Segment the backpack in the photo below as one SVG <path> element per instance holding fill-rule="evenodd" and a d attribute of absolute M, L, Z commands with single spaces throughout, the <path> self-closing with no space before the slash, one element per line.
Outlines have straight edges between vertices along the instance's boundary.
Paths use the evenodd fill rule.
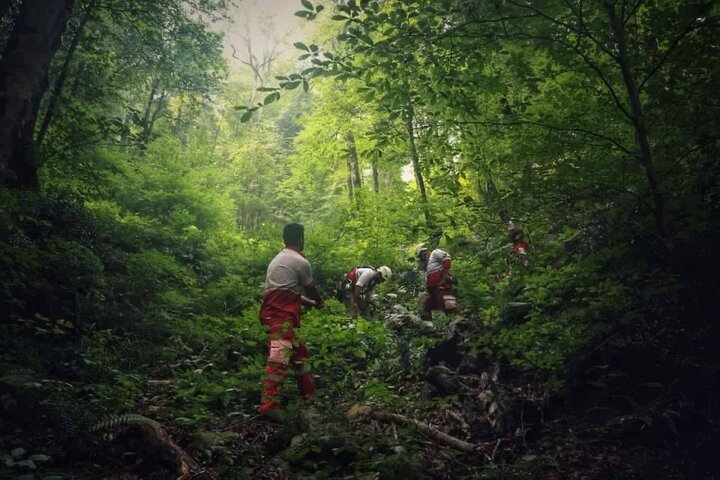
<path fill-rule="evenodd" d="M 350 280 L 353 285 L 356 283 L 357 279 L 357 269 L 362 268 L 370 268 L 374 270 L 374 268 L 370 266 L 366 265 L 359 265 L 352 268 L 348 275 L 349 280 Z"/>

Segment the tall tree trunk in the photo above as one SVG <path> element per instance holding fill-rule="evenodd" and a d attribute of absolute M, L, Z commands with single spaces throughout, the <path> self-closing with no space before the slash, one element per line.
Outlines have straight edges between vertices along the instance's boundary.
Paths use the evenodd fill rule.
<path fill-rule="evenodd" d="M 150 141 L 151 137 L 154 127 L 155 122 L 162 112 L 165 106 L 166 95 L 166 91 L 163 90 L 150 117 L 148 121 L 145 125 L 144 136 L 144 143 L 148 143 Z"/>
<path fill-rule="evenodd" d="M 57 79 L 51 92 L 49 101 L 40 129 L 36 137 L 36 144 L 40 146 L 52 120 L 68 74 L 70 65 L 77 47 L 82 36 L 83 31 L 88 21 L 91 17 L 92 12 L 97 0 L 91 0 L 86 7 L 83 13 L 78 26 L 74 33 Z"/>
<path fill-rule="evenodd" d="M 139 143 L 140 151 L 144 151 L 152 130 L 151 123 L 151 118 L 153 114 L 153 102 L 159 86 L 159 80 L 157 77 L 152 80 L 151 88 L 146 105 L 144 110 L 142 122 L 142 132 Z"/>
<path fill-rule="evenodd" d="M 410 151 L 416 181 L 420 194 L 423 205 L 425 219 L 428 227 L 431 226 L 430 214 L 427 203 L 427 196 L 423 177 L 419 160 L 419 157 L 416 146 L 413 122 L 414 120 L 414 110 L 412 103 L 408 102 L 406 116 L 406 126 L 408 134 Z"/>
<path fill-rule="evenodd" d="M 354 135 L 351 131 L 346 136 L 346 140 L 348 148 L 349 156 L 349 165 L 351 165 L 352 175 L 354 187 L 358 188 L 362 187 L 362 182 L 359 169 L 359 164 L 357 152 Z"/>
<path fill-rule="evenodd" d="M 152 110 L 153 101 L 159 85 L 159 79 L 155 77 L 151 85 L 151 89 L 146 105 L 143 116 L 142 124 L 144 129 L 146 129 L 149 121 Z"/>
<path fill-rule="evenodd" d="M 48 87 L 48 70 L 53 57 L 61 43 L 61 39 L 72 10 L 73 0 L 24 0 L 17 15 L 14 28 L 8 41 L 0 61 L 0 183 L 10 186 L 37 187 L 37 167 L 32 154 L 33 132 L 41 99 Z"/>
<path fill-rule="evenodd" d="M 183 122 L 183 99 L 181 98 L 179 103 L 177 116 L 176 116 L 173 128 L 173 134 L 178 136 L 182 130 Z"/>
<path fill-rule="evenodd" d="M 670 241 L 671 236 L 666 214 L 665 199 L 657 177 L 654 157 L 651 147 L 638 86 L 630 67 L 630 63 L 625 26 L 622 18 L 618 17 L 614 4 L 606 1 L 605 5 L 618 49 L 618 54 L 615 58 L 621 69 L 624 83 L 632 110 L 633 123 L 637 142 L 640 150 L 640 162 L 644 168 L 653 202 L 653 213 L 658 233 L 663 240 Z"/>
<path fill-rule="evenodd" d="M 377 156 L 373 159 L 372 164 L 373 189 L 374 192 L 377 193 L 379 192 L 379 174 L 377 166 Z"/>
<path fill-rule="evenodd" d="M 350 201 L 352 201 L 354 197 L 353 176 L 353 172 L 352 161 L 349 155 L 346 160 L 347 168 L 347 177 L 348 193 Z"/>

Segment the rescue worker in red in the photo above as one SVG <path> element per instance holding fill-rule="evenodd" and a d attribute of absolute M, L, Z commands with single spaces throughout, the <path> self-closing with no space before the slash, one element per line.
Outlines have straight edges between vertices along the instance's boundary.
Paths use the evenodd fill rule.
<path fill-rule="evenodd" d="M 523 266 L 527 266 L 529 261 L 529 246 L 524 239 L 524 230 L 521 224 L 511 217 L 507 210 L 504 209 L 500 211 L 500 218 L 508 224 L 508 235 L 512 245 L 512 257 Z"/>
<path fill-rule="evenodd" d="M 358 312 L 364 316 L 368 316 L 372 302 L 372 293 L 374 289 L 378 284 L 391 278 L 392 272 L 390 268 L 386 266 L 381 266 L 376 270 L 371 267 L 362 266 L 352 269 L 348 276 L 348 280 L 352 283 L 352 295 L 349 309 L 352 316 L 357 316 Z"/>
<path fill-rule="evenodd" d="M 423 299 L 423 311 L 420 319 L 427 321 L 432 321 L 432 311 L 437 310 L 453 315 L 459 313 L 454 288 L 458 281 L 450 271 L 452 259 L 448 253 L 440 249 L 430 250 L 420 243 L 415 249 L 415 255 L 419 262 L 420 269 L 425 272 L 427 294 Z"/>
<path fill-rule="evenodd" d="M 304 228 L 302 224 L 291 223 L 285 226 L 283 233 L 285 247 L 270 263 L 267 270 L 263 302 L 260 312 L 260 322 L 269 328 L 269 354 L 265 370 L 266 376 L 263 382 L 260 410 L 261 415 L 268 415 L 281 410 L 280 397 L 281 387 L 287 377 L 290 366 L 294 370 L 302 397 L 307 400 L 311 399 L 315 392 L 313 376 L 307 364 L 309 352 L 305 344 L 299 341 L 295 331 L 300 328 L 301 306 L 303 302 L 322 308 L 323 302 L 313 282 L 311 264 L 303 257 L 304 235 Z"/>
<path fill-rule="evenodd" d="M 513 246 L 512 251 L 514 257 L 518 260 L 521 265 L 526 266 L 528 265 L 528 260 L 529 246 L 524 239 L 524 231 L 522 225 L 511 218 L 508 220 L 508 234 Z"/>

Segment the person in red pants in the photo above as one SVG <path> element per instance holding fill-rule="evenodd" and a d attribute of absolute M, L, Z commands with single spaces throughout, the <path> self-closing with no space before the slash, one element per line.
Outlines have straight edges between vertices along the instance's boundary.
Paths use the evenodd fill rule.
<path fill-rule="evenodd" d="M 427 294 L 423 299 L 423 311 L 420 318 L 427 321 L 432 321 L 432 310 L 439 310 L 447 314 L 455 315 L 459 312 L 453 286 L 458 284 L 450 269 L 452 260 L 448 253 L 439 249 L 430 250 L 420 243 L 415 250 L 415 255 L 419 262 L 420 269 L 425 272 Z"/>
<path fill-rule="evenodd" d="M 304 399 L 309 400 L 314 396 L 315 390 L 313 376 L 307 364 L 310 355 L 308 349 L 298 338 L 296 331 L 301 325 L 300 320 L 301 306 L 303 302 L 322 308 L 323 302 L 313 282 L 311 266 L 302 253 L 304 244 L 304 228 L 301 224 L 291 223 L 284 228 L 283 235 L 285 247 L 270 263 L 267 270 L 263 302 L 260 312 L 260 322 L 269 328 L 269 354 L 265 370 L 266 377 L 263 381 L 260 410 L 262 416 L 281 411 L 280 397 L 281 387 L 288 375 L 288 370 L 292 367 L 296 375 L 300 392 Z"/>

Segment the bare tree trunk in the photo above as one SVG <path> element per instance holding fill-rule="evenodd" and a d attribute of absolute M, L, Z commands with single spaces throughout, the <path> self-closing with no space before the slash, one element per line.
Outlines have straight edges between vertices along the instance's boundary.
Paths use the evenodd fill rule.
<path fill-rule="evenodd" d="M 165 106 L 166 93 L 167 92 L 163 90 L 158 100 L 154 110 L 151 115 L 149 120 L 145 127 L 144 136 L 144 142 L 146 143 L 150 141 L 154 126 L 157 119 L 160 115 Z"/>
<path fill-rule="evenodd" d="M 36 141 L 37 147 L 41 145 L 51 122 L 65 83 L 69 71 L 69 67 L 86 25 L 91 16 L 96 0 L 91 0 L 83 12 L 82 17 L 70 43 L 58 77 L 51 92 L 46 111 L 39 131 L 36 137 Z"/>
<path fill-rule="evenodd" d="M 152 109 L 153 100 L 159 85 L 159 79 L 155 78 L 152 83 L 150 92 L 143 115 L 143 119 L 142 123 L 144 129 L 149 121 Z"/>
<path fill-rule="evenodd" d="M 665 199 L 658 180 L 653 153 L 651 147 L 638 86 L 630 67 L 626 33 L 623 19 L 618 17 L 614 5 L 606 0 L 605 5 L 618 49 L 618 54 L 615 58 L 621 69 L 624 83 L 632 109 L 632 118 L 637 141 L 640 151 L 640 160 L 645 172 L 653 202 L 653 212 L 658 232 L 662 239 L 669 241 L 671 236 L 666 215 Z"/>
<path fill-rule="evenodd" d="M 353 170 L 351 158 L 348 156 L 346 161 L 347 165 L 348 172 L 347 173 L 347 177 L 348 193 L 350 201 L 352 201 L 354 197 L 353 178 Z"/>
<path fill-rule="evenodd" d="M 154 78 L 151 85 L 151 88 L 143 114 L 142 127 L 142 133 L 140 138 L 139 147 L 143 152 L 150 138 L 154 122 L 154 118 L 158 112 L 158 108 L 162 107 L 162 97 L 161 97 L 159 106 L 155 106 L 153 110 L 155 97 L 159 86 L 159 78 Z"/>
<path fill-rule="evenodd" d="M 359 164 L 355 140 L 354 136 L 352 132 L 348 132 L 346 136 L 347 145 L 349 154 L 348 162 L 351 167 L 351 171 L 353 180 L 354 187 L 358 188 L 362 187 L 362 182 L 359 169 Z"/>
<path fill-rule="evenodd" d="M 37 168 L 32 152 L 32 144 L 34 128 L 41 99 L 48 87 L 48 70 L 53 57 L 60 45 L 62 36 L 72 11 L 73 0 L 24 0 L 17 15 L 14 28 L 8 41 L 0 61 L 0 183 L 11 186 L 37 187 Z"/>
<path fill-rule="evenodd" d="M 183 121 L 183 102 L 181 97 L 179 105 L 177 116 L 176 116 L 173 128 L 173 134 L 177 135 L 178 137 L 182 129 Z"/>
<path fill-rule="evenodd" d="M 253 49 L 250 25 L 246 21 L 245 28 L 245 34 L 241 37 L 247 52 L 247 58 L 242 58 L 238 56 L 234 46 L 232 47 L 233 51 L 233 57 L 251 69 L 254 75 L 252 92 L 248 100 L 247 107 L 251 107 L 255 105 L 258 97 L 258 89 L 266 86 L 272 74 L 273 65 L 279 56 L 278 41 L 274 37 L 270 43 L 273 32 L 263 29 L 267 45 L 263 50 L 260 59 L 256 54 Z M 263 111 L 261 108 L 253 117 L 252 121 L 256 123 L 260 121 Z"/>
<path fill-rule="evenodd" d="M 424 182 L 415 141 L 415 137 L 413 124 L 414 118 L 414 110 L 412 103 L 408 102 L 406 116 L 406 126 L 408 134 L 410 151 L 416 181 L 420 194 L 423 205 L 426 224 L 430 227 L 430 214 L 427 203 L 427 196 Z"/>
<path fill-rule="evenodd" d="M 379 192 L 379 174 L 377 166 L 377 157 L 373 159 L 372 164 L 373 189 L 374 192 L 377 193 Z"/>

